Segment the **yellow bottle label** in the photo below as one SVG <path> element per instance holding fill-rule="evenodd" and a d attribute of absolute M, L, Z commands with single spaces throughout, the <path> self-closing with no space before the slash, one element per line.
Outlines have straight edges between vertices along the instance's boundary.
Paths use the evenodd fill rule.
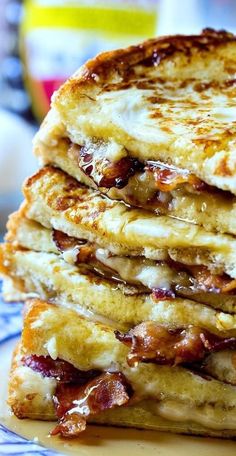
<path fill-rule="evenodd" d="M 21 26 L 21 43 L 22 55 L 25 65 L 26 83 L 32 99 L 33 109 L 40 120 L 48 110 L 52 93 L 87 60 L 100 52 L 130 45 L 155 35 L 157 24 L 157 12 L 158 0 L 70 0 L 25 0 L 23 18 Z"/>
<path fill-rule="evenodd" d="M 155 32 L 157 18 L 156 9 L 143 8 L 139 7 L 134 3 L 133 7 L 129 5 L 122 4 L 118 7 L 109 6 L 109 1 L 107 2 L 108 6 L 105 6 L 105 4 L 88 6 L 80 3 L 68 5 L 47 6 L 30 0 L 26 1 L 26 14 L 24 18 L 23 27 L 24 32 L 40 27 L 45 28 L 49 27 L 58 28 L 72 28 L 95 31 L 101 31 L 108 36 L 121 35 L 135 35 L 141 37 L 153 36 Z"/>

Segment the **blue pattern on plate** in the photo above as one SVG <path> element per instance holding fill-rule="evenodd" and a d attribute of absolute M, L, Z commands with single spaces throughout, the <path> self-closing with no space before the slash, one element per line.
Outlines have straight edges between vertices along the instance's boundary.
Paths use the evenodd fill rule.
<path fill-rule="evenodd" d="M 58 456 L 60 453 L 44 448 L 32 441 L 25 439 L 8 429 L 0 423 L 0 455 L 14 456 L 21 456 L 25 455 L 30 456 Z M 9 340 L 20 335 L 22 324 L 22 318 L 21 314 L 22 308 L 22 304 L 18 303 L 7 304 L 3 302 L 1 295 L 0 296 L 0 347 Z"/>
<path fill-rule="evenodd" d="M 4 303 L 0 295 L 0 343 L 6 342 L 10 338 L 18 336 L 20 333 L 22 325 L 22 319 L 21 314 L 22 304 L 18 303 L 12 303 L 8 304 Z"/>
<path fill-rule="evenodd" d="M 59 453 L 49 450 L 38 445 L 31 441 L 29 441 L 10 431 L 2 425 L 0 423 L 0 456 L 5 455 L 9 456 L 12 455 L 21 456 L 25 455 L 30 456 L 59 456 Z"/>

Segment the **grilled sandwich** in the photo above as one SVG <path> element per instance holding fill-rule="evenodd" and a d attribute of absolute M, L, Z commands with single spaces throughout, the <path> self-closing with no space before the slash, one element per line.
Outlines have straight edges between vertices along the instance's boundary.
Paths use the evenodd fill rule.
<path fill-rule="evenodd" d="M 236 37 L 230 33 L 205 29 L 200 36 L 164 36 L 129 48 L 101 54 L 88 62 L 69 79 L 53 97 L 52 106 L 34 141 L 34 151 L 43 166 L 23 184 L 24 201 L 18 211 L 10 216 L 5 241 L 0 247 L 0 273 L 4 280 L 3 293 L 7 301 L 26 300 L 22 337 L 14 353 L 9 385 L 9 403 L 16 417 L 57 420 L 51 434 L 77 438 L 89 422 L 230 438 L 236 436 L 236 143 Z"/>
<path fill-rule="evenodd" d="M 54 164 L 84 183 L 100 190 L 111 198 L 122 200 L 126 203 L 203 226 L 208 230 L 236 234 L 236 154 L 236 84 L 234 75 L 236 71 L 236 44 L 234 35 L 223 31 L 217 32 L 207 28 L 200 36 L 169 36 L 151 40 L 137 46 L 101 54 L 87 63 L 66 82 L 53 98 L 52 108 L 35 139 L 34 149 L 43 164 Z"/>

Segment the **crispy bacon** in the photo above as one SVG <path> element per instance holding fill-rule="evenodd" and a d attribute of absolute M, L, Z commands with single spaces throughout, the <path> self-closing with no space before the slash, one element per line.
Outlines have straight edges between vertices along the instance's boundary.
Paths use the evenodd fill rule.
<path fill-rule="evenodd" d="M 53 233 L 52 236 L 58 250 L 62 253 L 66 251 L 74 248 L 79 247 L 75 258 L 75 264 L 84 263 L 88 262 L 95 259 L 94 250 L 94 246 L 88 243 L 87 239 L 82 239 L 71 237 L 64 233 L 60 231 L 53 229 Z"/>
<path fill-rule="evenodd" d="M 62 437 L 69 438 L 73 438 L 78 437 L 80 433 L 84 431 L 86 428 L 86 419 L 81 414 L 77 413 L 70 413 L 68 412 L 60 419 L 58 423 L 55 427 L 50 433 L 52 436 L 60 434 Z"/>
<path fill-rule="evenodd" d="M 60 252 L 63 252 L 67 250 L 72 249 L 79 245 L 82 245 L 88 242 L 84 239 L 80 239 L 69 236 L 66 234 L 58 230 L 53 229 L 52 234 L 52 238 L 57 248 Z"/>
<path fill-rule="evenodd" d="M 130 177 L 134 175 L 137 171 L 141 171 L 142 167 L 141 163 L 136 159 L 127 157 L 123 157 L 122 159 L 117 162 L 113 163 L 109 163 L 103 170 L 103 176 L 99 182 L 99 186 L 107 188 L 115 187 L 121 189 L 127 185 Z"/>
<path fill-rule="evenodd" d="M 137 159 L 133 158 L 127 156 L 122 158 L 116 162 L 111 162 L 105 158 L 101 159 L 101 157 L 96 158 L 95 154 L 85 147 L 81 147 L 79 151 L 79 165 L 86 175 L 90 177 L 95 181 L 98 186 L 108 188 L 115 187 L 120 189 L 126 186 L 130 177 L 134 175 L 136 171 L 143 170 L 143 166 Z M 96 174 L 96 178 L 94 178 Z"/>
<path fill-rule="evenodd" d="M 115 331 L 115 335 L 117 339 L 132 349 L 128 355 L 127 361 L 130 366 L 134 366 L 141 362 L 153 362 L 159 364 L 174 366 L 181 364 L 196 362 L 201 361 L 205 356 L 211 352 L 219 351 L 227 348 L 232 349 L 236 349 L 236 338 L 221 338 L 204 330 L 199 327 L 190 325 L 186 328 L 170 328 L 166 326 L 158 324 L 152 321 L 147 321 L 138 325 L 125 334 Z"/>
<path fill-rule="evenodd" d="M 154 162 L 148 161 L 145 169 L 152 172 L 154 176 L 157 189 L 164 192 L 169 192 L 176 189 L 179 185 L 184 184 L 190 184 L 194 190 L 199 191 L 206 190 L 208 186 L 196 176 L 187 170 L 181 169 L 159 162 Z"/>
<path fill-rule="evenodd" d="M 71 364 L 63 360 L 59 359 L 54 360 L 49 356 L 41 356 L 32 355 L 23 357 L 22 364 L 26 366 L 31 368 L 33 371 L 41 373 L 45 377 L 51 377 L 57 379 L 61 383 L 65 383 L 76 382 L 77 385 L 82 385 L 86 383 L 90 380 L 99 375 L 100 375 L 101 371 L 97 370 L 82 371 L 76 368 Z"/>
<path fill-rule="evenodd" d="M 105 410 L 126 404 L 129 400 L 133 393 L 132 389 L 123 374 L 119 372 L 111 373 L 107 372 L 102 374 L 83 386 L 58 384 L 54 399 L 57 415 L 60 420 L 56 427 L 51 433 L 53 435 L 59 434 L 65 437 L 75 437 L 86 428 L 86 421 L 90 416 L 95 415 Z"/>
<path fill-rule="evenodd" d="M 94 248 L 92 245 L 87 244 L 87 245 L 81 247 L 78 252 L 76 259 L 76 264 L 83 263 L 92 262 L 90 261 L 95 261 Z"/>
<path fill-rule="evenodd" d="M 122 158 L 116 162 L 110 162 L 107 158 L 103 157 L 98 153 L 94 152 L 93 147 L 89 148 L 85 146 L 79 147 L 72 143 L 68 152 L 70 156 L 77 161 L 82 171 L 94 181 L 99 187 L 110 188 L 115 187 L 118 189 L 122 189 L 128 184 L 129 178 L 133 176 L 136 172 L 144 172 L 153 173 L 157 190 L 164 192 L 170 192 L 183 184 L 188 184 L 196 191 L 213 191 L 212 187 L 205 183 L 195 175 L 185 169 L 181 169 L 171 165 L 157 161 L 148 161 L 144 164 L 137 159 L 127 156 Z M 97 147 L 99 151 L 99 145 Z"/>
<path fill-rule="evenodd" d="M 165 289 L 163 288 L 153 288 L 152 291 L 152 296 L 155 301 L 161 301 L 173 299 L 175 298 L 175 294 L 174 291 Z"/>
<path fill-rule="evenodd" d="M 208 291 L 216 293 L 228 293 L 236 289 L 236 279 L 232 279 L 226 274 L 218 275 L 220 274 L 212 274 L 206 267 L 201 265 L 202 266 L 185 266 L 191 273 L 193 277 L 193 281 L 204 291 Z"/>

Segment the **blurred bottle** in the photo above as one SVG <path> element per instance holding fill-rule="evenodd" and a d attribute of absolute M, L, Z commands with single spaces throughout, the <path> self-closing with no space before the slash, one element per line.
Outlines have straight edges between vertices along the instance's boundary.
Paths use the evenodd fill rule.
<path fill-rule="evenodd" d="M 21 42 L 22 56 L 26 71 L 25 73 L 28 90 L 31 96 L 34 111 L 40 120 L 45 115 L 49 108 L 50 99 L 53 92 L 85 61 L 102 51 L 124 46 L 154 36 L 156 32 L 158 0 L 25 0 L 21 31 Z"/>
<path fill-rule="evenodd" d="M 23 67 L 19 56 L 18 37 L 18 32 L 21 14 L 21 9 L 22 5 L 20 0 L 0 0 L 0 123 L 1 127 L 0 132 L 0 241 L 5 228 L 8 214 L 17 208 L 22 198 L 20 190 L 23 179 L 28 175 L 32 173 L 35 168 L 35 161 L 31 152 L 32 146 L 32 139 L 34 132 L 34 128 L 31 124 L 33 118 L 31 110 L 31 101 L 23 85 Z"/>
<path fill-rule="evenodd" d="M 0 135 L 0 240 L 2 233 L 5 229 L 8 214 L 16 210 L 23 198 L 20 190 L 24 179 L 36 170 L 36 160 L 33 156 L 32 151 L 32 140 L 34 133 L 34 129 L 24 120 L 19 116 L 5 110 L 0 110 L 0 122 L 1 126 Z"/>
<path fill-rule="evenodd" d="M 0 107 L 4 108 L 23 117 L 28 121 L 32 121 L 31 101 L 24 87 L 23 80 L 23 68 L 19 54 L 19 46 L 18 37 L 22 8 L 22 4 L 21 0 L 0 0 L 0 84 Z"/>
<path fill-rule="evenodd" d="M 160 0 L 160 19 L 158 31 L 161 34 L 177 34 L 175 33 L 192 34 L 199 33 L 204 27 L 211 27 L 217 29 L 224 29 L 234 33 L 236 33 L 236 0 L 183 0 L 179 1 L 175 0 Z"/>

